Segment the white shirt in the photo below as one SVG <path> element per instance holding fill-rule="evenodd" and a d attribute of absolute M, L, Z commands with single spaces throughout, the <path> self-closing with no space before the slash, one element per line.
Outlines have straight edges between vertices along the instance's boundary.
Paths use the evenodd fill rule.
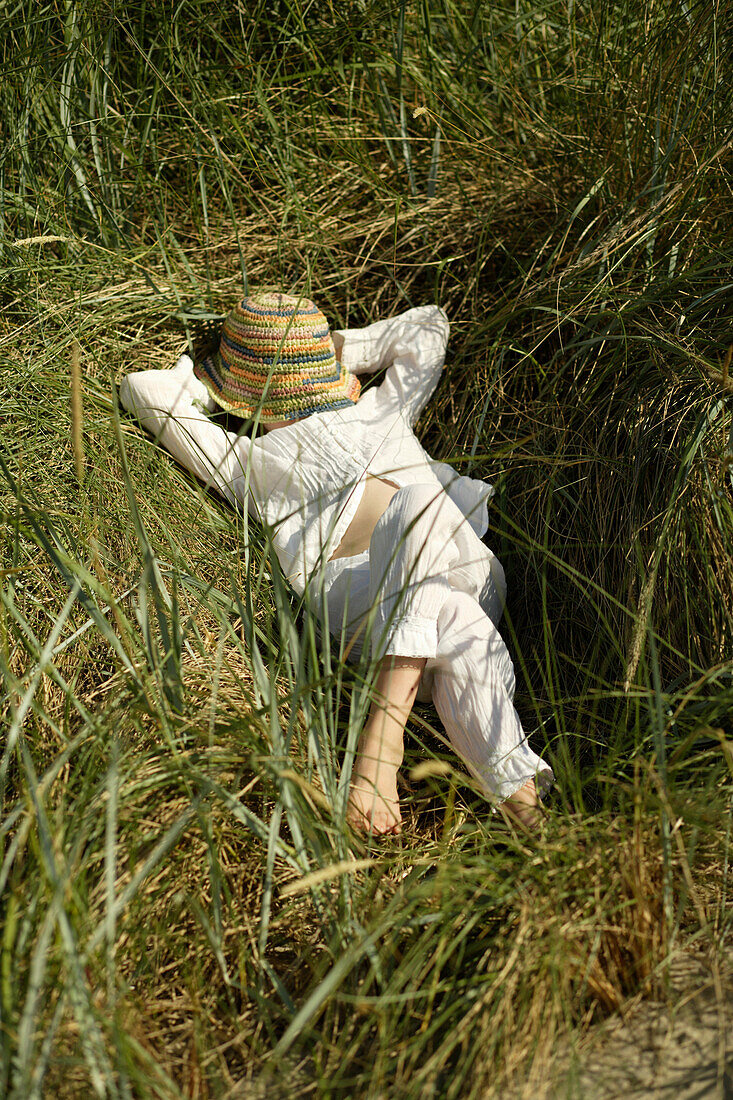
<path fill-rule="evenodd" d="M 487 483 L 459 475 L 448 465 L 429 458 L 412 429 L 436 386 L 443 366 L 450 325 L 438 306 L 422 306 L 358 330 L 343 330 L 342 363 L 357 376 L 387 368 L 383 382 L 367 391 L 351 407 L 315 414 L 254 439 L 225 430 L 205 416 L 217 406 L 202 383 L 194 376 L 192 360 L 184 354 L 172 370 L 148 370 L 128 375 L 119 386 L 122 406 L 138 415 L 144 427 L 190 471 L 233 503 L 241 503 L 271 530 L 273 543 L 285 576 L 297 593 L 302 594 L 307 579 L 328 560 L 346 532 L 361 499 L 367 474 L 388 479 L 399 487 L 428 482 L 444 488 L 480 538 L 488 528 L 487 502 L 494 489 Z"/>

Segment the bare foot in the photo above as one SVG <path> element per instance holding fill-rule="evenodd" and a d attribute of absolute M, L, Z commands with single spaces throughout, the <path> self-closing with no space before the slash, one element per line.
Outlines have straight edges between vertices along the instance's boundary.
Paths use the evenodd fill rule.
<path fill-rule="evenodd" d="M 357 830 L 375 835 L 398 834 L 401 830 L 401 816 L 396 782 L 397 770 L 381 762 L 377 767 L 356 771 L 356 767 L 351 781 L 346 818 L 349 823 Z"/>
<path fill-rule="evenodd" d="M 504 817 L 513 825 L 519 825 L 523 832 L 536 835 L 545 816 L 537 794 L 535 780 L 531 779 L 522 787 L 500 805 L 500 809 Z"/>

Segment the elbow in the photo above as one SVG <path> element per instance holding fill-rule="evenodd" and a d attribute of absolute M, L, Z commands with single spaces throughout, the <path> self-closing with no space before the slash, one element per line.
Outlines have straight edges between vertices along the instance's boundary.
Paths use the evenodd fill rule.
<path fill-rule="evenodd" d="M 135 408 L 135 403 L 129 376 L 125 376 L 120 383 L 118 389 L 118 393 L 120 404 L 129 412 L 133 412 Z"/>
<path fill-rule="evenodd" d="M 431 340 L 444 354 L 449 338 L 450 324 L 445 310 L 437 304 L 420 307 L 415 312 L 417 322 L 424 331 L 429 334 Z"/>
<path fill-rule="evenodd" d="M 160 412 L 174 411 L 176 399 L 181 397 L 182 391 L 180 382 L 175 379 L 173 371 L 142 370 L 126 375 L 120 382 L 118 390 L 120 402 L 126 410 L 142 419 L 143 415 L 151 411 Z"/>
<path fill-rule="evenodd" d="M 444 349 L 447 345 L 450 333 L 450 323 L 446 312 L 441 306 L 435 305 L 436 321 L 436 325 L 439 330 Z"/>
<path fill-rule="evenodd" d="M 436 304 L 428 307 L 429 312 L 427 318 L 427 327 L 429 331 L 431 340 L 437 354 L 444 356 L 446 351 L 450 332 L 450 324 L 446 313 L 444 309 Z"/>

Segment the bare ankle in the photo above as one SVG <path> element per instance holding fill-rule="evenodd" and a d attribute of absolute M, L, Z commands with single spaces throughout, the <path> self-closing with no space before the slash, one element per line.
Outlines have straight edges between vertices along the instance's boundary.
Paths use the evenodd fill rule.
<path fill-rule="evenodd" d="M 361 736 L 358 747 L 355 767 L 362 765 L 368 767 L 383 766 L 396 770 L 401 766 L 404 753 L 402 741 L 395 743 L 385 740 L 377 733 L 372 733 L 367 726 Z"/>
<path fill-rule="evenodd" d="M 501 804 L 500 809 L 504 817 L 511 822 L 518 825 L 527 832 L 533 833 L 538 830 L 544 818 L 543 810 L 538 795 L 535 780 L 531 778 L 524 786 L 510 796 Z"/>
<path fill-rule="evenodd" d="M 506 799 L 506 802 L 515 805 L 524 805 L 533 806 L 538 804 L 539 800 L 535 781 L 532 777 L 525 784 Z"/>

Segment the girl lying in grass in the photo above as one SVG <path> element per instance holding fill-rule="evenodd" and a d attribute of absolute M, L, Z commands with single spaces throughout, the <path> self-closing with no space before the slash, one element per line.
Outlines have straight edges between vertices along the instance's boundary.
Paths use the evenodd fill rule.
<path fill-rule="evenodd" d="M 513 705 L 513 665 L 496 625 L 502 613 L 505 590 L 503 569 L 481 539 L 488 526 L 487 501 L 493 489 L 427 457 L 412 429 L 438 382 L 448 340 L 448 322 L 438 306 L 419 307 L 361 329 L 330 332 L 325 317 L 311 301 L 275 293 L 245 298 L 225 320 L 218 350 L 195 365 L 185 354 L 172 370 L 147 370 L 125 377 L 120 388 L 121 402 L 187 468 L 233 503 L 243 503 L 268 529 L 288 583 L 301 596 L 307 587 L 319 594 L 322 619 L 333 633 L 344 635 L 353 658 L 368 644 L 377 665 L 372 707 L 361 735 L 351 779 L 347 816 L 352 826 L 379 834 L 399 832 L 401 823 L 396 777 L 402 761 L 404 728 L 416 697 L 432 699 L 452 746 L 488 795 L 526 826 L 538 818 L 538 791 L 552 782 L 552 771 L 530 748 Z M 256 438 L 227 431 L 206 417 L 217 406 L 262 424 L 266 434 Z M 387 367 L 382 383 L 362 393 L 358 377 Z"/>

